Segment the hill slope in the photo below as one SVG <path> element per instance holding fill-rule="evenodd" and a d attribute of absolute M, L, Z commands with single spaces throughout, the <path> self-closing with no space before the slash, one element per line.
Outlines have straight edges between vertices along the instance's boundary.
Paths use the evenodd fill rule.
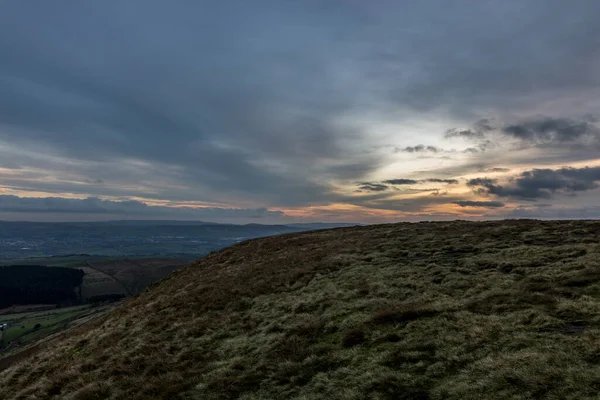
<path fill-rule="evenodd" d="M 9 398 L 103 399 L 108 398 L 270 399 L 274 398 L 339 399 L 597 398 L 600 380 L 600 223 L 589 221 L 572 222 L 504 221 L 475 223 L 463 222 L 382 225 L 293 234 L 244 242 L 208 256 L 164 280 L 95 321 L 50 344 L 37 355 L 0 373 L 1 394 Z"/>

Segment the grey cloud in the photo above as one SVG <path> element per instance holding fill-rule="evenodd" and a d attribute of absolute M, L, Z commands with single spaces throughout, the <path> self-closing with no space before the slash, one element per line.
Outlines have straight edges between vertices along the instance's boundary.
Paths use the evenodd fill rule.
<path fill-rule="evenodd" d="M 286 19 L 294 18 L 295 8 L 277 7 L 271 11 L 274 23 L 269 23 L 271 31 L 261 31 L 265 16 L 260 13 L 228 13 L 226 7 L 212 6 L 195 13 L 195 5 L 167 7 L 135 1 L 127 5 L 107 4 L 74 4 L 68 10 L 59 7 L 31 9 L 26 5 L 7 7 L 0 18 L 0 28 L 13 32 L 10 36 L 2 35 L 0 50 L 6 62 L 2 61 L 0 84 L 0 137 L 22 146 L 38 142 L 57 154 L 77 160 L 91 160 L 116 165 L 123 157 L 182 168 L 178 182 L 191 188 L 199 185 L 233 198 L 241 193 L 283 205 L 322 201 L 329 197 L 329 185 L 313 181 L 314 174 L 339 179 L 358 178 L 377 167 L 381 161 L 374 157 L 353 158 L 353 149 L 346 148 L 347 139 L 362 135 L 351 127 L 336 127 L 332 120 L 354 106 L 345 99 L 320 93 L 328 80 L 327 59 L 321 59 L 321 49 L 310 46 L 286 56 L 277 49 L 295 44 L 300 46 L 328 30 L 327 26 L 305 28 L 304 32 L 288 29 Z M 12 13 L 31 17 L 26 24 L 10 22 Z M 107 27 L 125 33 L 117 41 L 106 36 Z M 236 30 L 213 22 L 222 18 L 236 25 Z M 203 15 L 204 25 L 187 17 L 192 14 Z M 35 41 L 18 33 L 23 28 L 32 33 Z M 347 159 L 333 164 L 329 161 L 343 153 Z M 142 3 L 145 7 L 144 17 L 140 18 L 136 8 Z M 260 36 L 248 42 L 247 30 Z M 209 37 L 221 38 L 217 47 Z M 58 26 L 57 30 L 45 31 L 48 25 Z M 288 172 L 306 170 L 306 175 Z M 102 18 L 107 13 L 119 18 Z M 282 165 L 286 168 L 274 168 L 270 165 Z"/>
<path fill-rule="evenodd" d="M 388 190 L 390 188 L 387 186 L 382 184 L 372 183 L 361 183 L 359 186 L 359 190 L 362 191 L 366 191 L 379 192 Z"/>
<path fill-rule="evenodd" d="M 497 167 L 482 167 L 477 171 L 482 172 L 491 172 L 493 173 L 498 172 L 509 172 L 510 170 L 509 168 Z"/>
<path fill-rule="evenodd" d="M 437 147 L 433 146 L 427 146 L 420 144 L 421 145 L 413 146 L 408 146 L 402 149 L 399 150 L 403 152 L 414 153 L 430 152 L 435 153 L 437 153 L 443 151 L 443 150 Z"/>
<path fill-rule="evenodd" d="M 454 184 L 458 184 L 458 180 L 454 179 L 450 179 L 432 178 L 418 180 L 412 179 L 396 178 L 398 179 L 392 179 L 383 181 L 383 183 L 394 185 L 411 185 L 425 182 L 438 183 Z"/>
<path fill-rule="evenodd" d="M 474 123 L 472 128 L 464 130 L 454 129 L 449 130 L 444 134 L 445 139 L 459 137 L 476 142 L 477 146 L 468 148 L 463 152 L 475 154 L 479 152 L 484 152 L 497 146 L 496 142 L 490 139 L 500 140 L 506 137 L 517 139 L 522 146 L 546 148 L 553 147 L 564 149 L 566 144 L 570 150 L 583 146 L 592 146 L 600 149 L 600 130 L 593 119 L 588 117 L 579 119 L 560 117 L 536 117 L 517 122 L 508 122 L 501 128 L 497 128 L 487 120 L 481 120 Z"/>
<path fill-rule="evenodd" d="M 491 186 L 497 183 L 499 181 L 496 179 L 489 178 L 485 177 L 487 178 L 476 178 L 468 180 L 467 183 L 468 186 L 481 186 L 486 187 Z"/>
<path fill-rule="evenodd" d="M 505 206 L 505 204 L 501 202 L 497 201 L 476 201 L 460 200 L 453 203 L 458 205 L 461 207 L 473 207 L 494 208 L 500 208 Z"/>
<path fill-rule="evenodd" d="M 553 194 L 558 193 L 574 194 L 574 193 L 596 189 L 600 180 L 600 167 L 587 167 L 583 168 L 563 168 L 555 170 L 549 169 L 534 169 L 530 171 L 526 171 L 511 180 L 508 185 L 499 185 L 497 179 L 483 178 L 476 178 L 468 181 L 466 185 L 477 188 L 476 192 L 501 197 L 511 197 L 529 200 L 534 200 L 542 198 L 550 198 Z"/>
<path fill-rule="evenodd" d="M 475 120 L 492 109 L 493 115 L 518 114 L 551 101 L 567 115 L 582 104 L 590 110 L 598 104 L 585 101 L 600 84 L 599 61 L 596 50 L 600 27 L 595 20 L 600 8 L 599 2 L 584 0 L 573 5 L 560 1 L 515 1 L 467 3 L 448 8 L 441 2 L 389 2 L 376 7 L 368 2 L 346 2 L 326 7 L 313 0 L 301 3 L 268 1 L 200 3 L 131 0 L 127 1 L 49 3 L 5 2 L 0 17 L 0 141 L 32 154 L 48 155 L 65 162 L 51 169 L 41 166 L 48 174 L 62 177 L 53 188 L 86 195 L 105 189 L 125 194 L 165 199 L 236 202 L 244 201 L 273 206 L 297 206 L 323 204 L 336 200 L 334 183 L 364 181 L 388 161 L 380 154 L 363 154 L 361 149 L 375 144 L 362 124 L 347 121 L 376 113 L 378 121 L 397 123 L 403 113 L 431 119 L 448 116 L 459 121 Z M 497 123 L 480 119 L 468 130 L 487 136 Z M 10 185 L 33 191 L 46 187 L 42 180 L 11 181 Z M 444 151 L 435 146 L 407 146 L 416 153 Z M 34 157 L 15 160 L 26 169 L 41 162 Z M 491 144 L 480 138 L 473 149 L 486 150 Z M 103 183 L 73 185 L 71 173 L 82 183 L 100 179 Z M 128 163 L 140 166 L 129 170 Z"/>
<path fill-rule="evenodd" d="M 592 140 L 600 142 L 600 129 L 592 123 L 587 121 L 581 121 L 565 118 L 555 118 L 545 117 L 543 118 L 530 120 L 517 124 L 508 125 L 503 128 L 503 132 L 508 135 L 524 141 L 544 143 L 555 143 L 559 144 L 572 142 L 576 142 L 582 140 Z"/>
<path fill-rule="evenodd" d="M 490 119 L 481 119 L 473 124 L 472 128 L 468 129 L 450 129 L 445 132 L 444 137 L 446 139 L 461 138 L 474 143 L 477 147 L 469 147 L 461 151 L 466 154 L 476 155 L 487 152 L 487 151 L 496 147 L 496 143 L 489 139 L 496 129 L 492 124 Z"/>
<path fill-rule="evenodd" d="M 431 192 L 440 194 L 439 188 L 433 188 L 417 189 L 413 188 L 405 189 L 396 188 L 395 186 L 403 186 L 412 185 L 429 182 L 432 183 L 442 183 L 451 185 L 458 184 L 458 180 L 454 179 L 450 179 L 432 178 L 419 180 L 398 178 L 394 179 L 386 180 L 380 183 L 378 182 L 363 182 L 358 185 L 357 192 L 383 192 L 392 189 L 406 193 L 412 193 Z"/>
<path fill-rule="evenodd" d="M 458 180 L 454 179 L 446 179 L 434 178 L 431 178 L 423 180 L 427 182 L 439 183 L 454 184 L 458 184 Z"/>
<path fill-rule="evenodd" d="M 164 217 L 185 219 L 220 218 L 280 218 L 286 216 L 282 212 L 269 210 L 265 208 L 246 209 L 224 208 L 196 208 L 151 206 L 142 202 L 130 200 L 126 201 L 112 201 L 91 197 L 84 199 L 74 199 L 54 197 L 42 198 L 25 198 L 7 195 L 0 195 L 0 212 L 41 213 L 60 213 L 103 214 L 118 215 L 126 217 L 144 217 L 149 218 Z"/>
<path fill-rule="evenodd" d="M 411 179 L 389 179 L 391 180 L 387 180 L 383 181 L 384 183 L 394 185 L 404 185 L 417 184 L 419 181 Z"/>
<path fill-rule="evenodd" d="M 471 130 L 462 130 L 450 129 L 444 134 L 444 138 L 448 139 L 458 137 L 467 139 L 471 140 L 476 139 L 482 139 L 484 136 L 483 132 Z"/>
<path fill-rule="evenodd" d="M 477 141 L 485 138 L 486 133 L 492 131 L 496 129 L 491 119 L 480 119 L 474 123 L 472 129 L 456 129 L 456 128 L 447 130 L 444 135 L 444 139 L 458 138 L 462 138 L 468 140 L 472 140 Z"/>

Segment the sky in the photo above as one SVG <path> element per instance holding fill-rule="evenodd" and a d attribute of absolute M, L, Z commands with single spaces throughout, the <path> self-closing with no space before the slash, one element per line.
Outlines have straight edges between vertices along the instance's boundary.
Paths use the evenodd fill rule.
<path fill-rule="evenodd" d="M 0 220 L 81 221 L 116 219 L 170 219 L 270 223 L 318 221 L 383 222 L 429 220 L 524 218 L 600 218 L 600 3 L 596 0 L 385 1 L 339 0 L 214 1 L 120 0 L 88 1 L 0 0 Z"/>

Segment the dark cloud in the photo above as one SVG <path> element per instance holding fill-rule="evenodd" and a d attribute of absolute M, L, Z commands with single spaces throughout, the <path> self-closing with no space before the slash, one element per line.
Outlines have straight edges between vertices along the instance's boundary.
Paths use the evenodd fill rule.
<path fill-rule="evenodd" d="M 425 182 L 438 183 L 454 184 L 458 184 L 458 180 L 454 179 L 449 179 L 433 178 L 417 180 L 413 179 L 408 179 L 398 178 L 396 179 L 392 179 L 383 181 L 383 183 L 393 185 L 411 185 Z"/>
<path fill-rule="evenodd" d="M 0 138 L 24 149 L 36 145 L 45 151 L 69 161 L 74 170 L 85 161 L 117 166 L 125 159 L 178 169 L 177 185 L 190 188 L 186 199 L 208 200 L 212 197 L 239 198 L 241 194 L 254 201 L 290 205 L 326 201 L 331 189 L 326 180 L 356 179 L 376 168 L 382 162 L 374 156 L 360 156 L 345 144 L 362 134 L 353 127 L 337 127 L 333 120 L 355 106 L 339 95 L 354 88 L 341 86 L 339 91 L 328 96 L 321 92 L 327 84 L 330 60 L 320 58 L 322 49 L 305 45 L 331 29 L 315 20 L 316 25 L 290 30 L 290 19 L 303 17 L 294 6 L 266 8 L 267 13 L 245 13 L 243 3 L 231 14 L 227 7 L 171 6 L 135 1 L 129 4 L 72 4 L 69 8 L 51 7 L 7 6 L 0 17 Z M 279 50 L 290 46 L 296 50 L 286 55 Z M 139 181 L 129 180 L 127 187 L 138 186 Z M 153 175 L 143 180 L 153 186 Z M 188 18 L 193 14 L 199 15 L 200 21 Z M 106 31 L 122 33 L 117 38 Z M 140 6 L 145 10 L 141 18 L 138 12 Z M 17 14 L 22 23 L 13 23 Z"/>
<path fill-rule="evenodd" d="M 501 202 L 497 201 L 476 201 L 460 200 L 453 203 L 462 207 L 473 207 L 494 208 L 500 208 L 505 206 L 505 204 Z"/>
<path fill-rule="evenodd" d="M 221 208 L 203 208 L 150 206 L 142 202 L 132 200 L 126 201 L 112 201 L 91 197 L 84 199 L 74 199 L 54 197 L 42 198 L 25 198 L 7 195 L 0 195 L 0 212 L 7 213 L 15 212 L 32 214 L 39 213 L 52 213 L 107 214 L 131 218 L 154 218 L 199 219 L 260 218 L 281 218 L 285 216 L 282 212 L 269 210 L 265 208 L 247 209 Z"/>
<path fill-rule="evenodd" d="M 429 178 L 422 181 L 428 182 L 439 183 L 454 184 L 458 184 L 458 180 L 456 179 L 447 179 L 433 178 Z"/>
<path fill-rule="evenodd" d="M 457 129 L 448 130 L 444 135 L 446 139 L 458 137 L 475 142 L 478 146 L 466 148 L 463 152 L 473 154 L 483 153 L 498 146 L 506 136 L 519 140 L 516 148 L 540 147 L 540 149 L 552 147 L 562 150 L 567 150 L 567 153 L 562 155 L 566 160 L 572 159 L 576 150 L 579 154 L 584 149 L 590 147 L 600 149 L 600 129 L 590 116 L 579 119 L 552 117 L 543 117 L 531 118 L 517 123 L 511 122 L 505 124 L 502 128 L 498 128 L 487 119 L 475 122 L 472 128 L 463 130 Z"/>
<path fill-rule="evenodd" d="M 544 198 L 549 198 L 556 193 L 572 194 L 579 192 L 592 190 L 598 187 L 597 181 L 600 181 L 600 167 L 586 167 L 584 168 L 563 168 L 555 170 L 549 169 L 534 169 L 530 171 L 526 171 L 514 178 L 506 185 L 499 185 L 497 179 L 485 178 L 478 178 L 472 179 L 467 182 L 468 186 L 475 187 L 478 193 L 486 194 L 501 197 L 510 197 L 528 200 L 534 200 Z"/>
<path fill-rule="evenodd" d="M 596 125 L 591 122 L 583 120 L 576 120 L 565 118 L 555 118 L 546 117 L 542 118 L 530 120 L 517 124 L 506 125 L 502 130 L 505 134 L 524 141 L 542 143 L 552 143 L 561 144 L 588 140 L 600 144 L 600 130 Z"/>
<path fill-rule="evenodd" d="M 483 132 L 471 130 L 464 130 L 450 129 L 444 134 L 444 138 L 448 139 L 457 137 L 471 140 L 478 139 L 482 139 L 484 136 Z"/>
<path fill-rule="evenodd" d="M 433 146 L 427 146 L 420 144 L 421 145 L 413 146 L 408 146 L 402 149 L 399 149 L 399 151 L 411 153 L 417 153 L 428 152 L 437 153 L 443 151 L 443 150 L 437 147 Z"/>
<path fill-rule="evenodd" d="M 404 179 L 398 178 L 400 179 L 392 179 L 383 181 L 384 183 L 392 185 L 408 185 L 415 184 L 419 183 L 419 181 L 411 179 Z"/>
<path fill-rule="evenodd" d="M 398 192 L 415 194 L 413 193 L 433 192 L 432 195 L 443 195 L 448 192 L 440 193 L 440 188 L 426 188 L 422 189 L 416 188 L 403 188 L 401 189 L 394 186 L 404 186 L 430 182 L 431 183 L 442 183 L 450 185 L 458 184 L 458 180 L 454 179 L 448 179 L 434 178 L 418 180 L 398 178 L 399 179 L 392 179 L 381 182 L 363 182 L 358 185 L 357 192 L 384 192 L 393 189 L 398 193 Z M 373 199 L 372 198 L 368 200 L 378 200 L 381 198 Z M 361 201 L 365 201 L 364 197 Z M 349 199 L 345 199 L 345 201 L 349 201 Z"/>
<path fill-rule="evenodd" d="M 374 183 L 362 183 L 358 186 L 360 191 L 365 191 L 378 192 L 385 191 L 389 189 L 390 188 L 386 185 Z"/>

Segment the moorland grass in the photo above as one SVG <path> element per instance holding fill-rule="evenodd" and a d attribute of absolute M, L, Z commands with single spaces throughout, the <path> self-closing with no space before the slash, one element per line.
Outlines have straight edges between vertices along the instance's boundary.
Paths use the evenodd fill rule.
<path fill-rule="evenodd" d="M 175 273 L 100 318 L 73 330 L 35 355 L 0 374 L 0 386 L 6 398 L 105 399 L 326 399 L 597 399 L 600 392 L 600 222 L 590 221 L 551 221 L 515 220 L 492 222 L 466 222 L 406 223 L 317 231 L 247 241 L 212 254 Z"/>

